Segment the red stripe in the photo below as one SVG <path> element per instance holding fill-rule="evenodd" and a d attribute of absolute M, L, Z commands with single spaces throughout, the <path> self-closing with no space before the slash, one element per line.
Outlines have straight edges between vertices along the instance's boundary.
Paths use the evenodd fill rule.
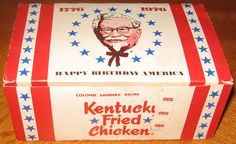
<path fill-rule="evenodd" d="M 222 92 L 220 97 L 215 111 L 210 125 L 209 128 L 206 138 L 209 138 L 213 136 L 215 132 L 221 117 L 225 106 L 228 98 L 229 97 L 232 86 L 233 85 L 224 85 Z"/>
<path fill-rule="evenodd" d="M 226 81 L 232 81 L 232 77 L 230 71 L 228 67 L 227 61 L 224 55 L 220 42 L 217 37 L 217 35 L 212 24 L 206 11 L 203 5 L 194 5 L 194 8 L 195 10 L 202 27 L 204 33 L 210 49 L 215 65 L 219 79 L 219 83 L 223 83 Z"/>
<path fill-rule="evenodd" d="M 175 19 L 176 24 L 180 38 L 183 47 L 186 60 L 188 67 L 189 72 L 191 81 L 190 84 L 191 85 L 199 85 L 204 84 L 205 80 L 203 72 L 201 65 L 200 59 L 198 54 L 197 49 L 195 45 L 194 39 L 192 35 L 191 30 L 189 26 L 188 21 L 186 17 L 183 9 L 181 5 L 182 4 L 173 4 L 171 5 L 170 5 L 174 19 Z"/>
<path fill-rule="evenodd" d="M 51 104 L 49 87 L 45 87 L 45 86 L 43 87 L 32 87 L 31 90 L 32 97 L 33 101 L 35 116 L 37 124 L 38 133 L 39 137 L 39 140 L 55 140 L 54 133 L 53 121 L 52 116 Z"/>
<path fill-rule="evenodd" d="M 11 85 L 16 85 L 16 80 L 18 71 L 18 67 L 19 59 L 22 47 L 23 36 L 24 34 L 27 17 L 28 10 L 29 6 L 28 4 L 20 4 L 16 15 L 16 19 L 13 30 L 8 53 L 7 62 L 5 66 L 4 80 L 6 81 L 6 85 L 10 86 Z"/>
<path fill-rule="evenodd" d="M 47 83 L 46 81 L 48 76 L 48 72 L 49 54 L 50 47 L 51 33 L 52 27 L 53 15 L 54 5 L 52 4 L 42 4 L 40 14 L 40 18 L 38 28 L 36 43 L 35 50 L 34 60 L 32 78 L 32 85 L 47 85 Z"/>
<path fill-rule="evenodd" d="M 15 131 L 16 139 L 19 140 L 26 140 L 24 131 L 24 127 L 22 121 L 22 119 L 19 106 L 18 100 L 17 96 L 16 87 L 4 87 L 5 93 L 7 97 L 8 104 L 11 116 L 13 125 Z"/>
<path fill-rule="evenodd" d="M 208 94 L 208 93 L 210 86 L 196 86 L 192 100 L 188 113 L 184 127 L 182 132 L 181 139 L 193 139 L 195 131 L 196 128 L 200 117 L 201 117 L 201 113 L 204 106 L 205 101 Z"/>

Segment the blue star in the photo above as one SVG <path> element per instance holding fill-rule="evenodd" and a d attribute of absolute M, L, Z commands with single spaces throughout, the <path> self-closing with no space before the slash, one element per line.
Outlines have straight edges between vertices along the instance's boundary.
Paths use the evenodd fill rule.
<path fill-rule="evenodd" d="M 86 49 L 82 50 L 84 51 L 80 51 L 82 56 L 85 55 L 89 56 L 88 55 L 88 53 L 91 51 L 86 51 Z"/>
<path fill-rule="evenodd" d="M 145 18 L 145 15 L 147 14 L 141 13 L 138 14 L 139 18 Z"/>
<path fill-rule="evenodd" d="M 79 41 L 78 43 L 75 39 L 72 43 L 71 41 L 72 46 L 77 46 L 78 48 Z"/>
<path fill-rule="evenodd" d="M 21 97 L 19 98 L 23 98 L 25 101 L 29 98 L 30 99 L 30 97 L 28 95 L 28 93 L 25 94 L 21 93 Z"/>
<path fill-rule="evenodd" d="M 35 24 L 36 20 L 32 19 L 27 21 L 30 23 L 28 24 Z"/>
<path fill-rule="evenodd" d="M 159 32 L 157 29 L 155 32 L 152 32 L 156 35 L 154 36 L 161 36 L 161 33 L 163 32 Z"/>
<path fill-rule="evenodd" d="M 29 64 L 29 61 L 32 59 L 28 59 L 26 56 L 24 59 L 20 59 L 22 60 L 22 64 L 27 63 L 25 64 Z"/>
<path fill-rule="evenodd" d="M 142 120 L 144 120 L 144 123 L 151 123 L 152 119 L 151 120 L 148 116 L 147 118 Z"/>
<path fill-rule="evenodd" d="M 89 14 L 85 13 L 81 15 L 83 19 L 84 18 L 88 18 Z"/>
<path fill-rule="evenodd" d="M 202 47 L 197 48 L 201 50 L 201 52 L 207 52 L 207 48 L 203 46 L 200 46 Z"/>
<path fill-rule="evenodd" d="M 36 12 L 35 10 L 31 12 L 30 13 L 31 16 L 34 15 L 36 16 L 38 12 Z"/>
<path fill-rule="evenodd" d="M 22 109 L 27 111 L 28 113 L 28 111 L 33 109 L 30 108 L 30 105 L 27 106 L 25 105 L 24 104 Z"/>
<path fill-rule="evenodd" d="M 192 13 L 190 10 L 186 12 L 188 15 L 193 15 L 193 11 Z"/>
<path fill-rule="evenodd" d="M 134 63 L 137 62 L 141 63 L 140 62 L 141 57 L 137 57 L 135 54 L 135 57 L 132 57 Z"/>
<path fill-rule="evenodd" d="M 34 30 L 36 30 L 31 27 L 30 29 L 27 29 L 27 33 L 31 33 L 30 32 L 34 33 Z"/>
<path fill-rule="evenodd" d="M 71 35 L 76 36 L 76 33 L 78 33 L 72 30 L 72 31 L 67 33 L 69 33 L 69 36 L 73 36 Z"/>
<path fill-rule="evenodd" d="M 27 76 L 27 73 L 30 71 L 28 71 L 24 68 L 23 70 L 19 71 L 21 73 L 20 76 L 24 75 Z"/>
<path fill-rule="evenodd" d="M 97 13 L 101 13 L 102 10 L 96 9 L 94 10 L 95 14 Z"/>
<path fill-rule="evenodd" d="M 203 129 L 206 127 L 208 127 L 207 124 L 208 123 L 200 123 L 202 124 L 198 127 L 201 127 Z"/>
<path fill-rule="evenodd" d="M 80 22 L 76 21 L 74 23 L 73 21 L 73 26 L 79 26 L 80 24 Z"/>
<path fill-rule="evenodd" d="M 150 27 L 151 25 L 155 26 L 155 23 L 157 22 L 155 22 L 151 20 L 147 22 L 149 25 Z"/>
<path fill-rule="evenodd" d="M 103 62 L 104 63 L 105 58 L 104 58 L 100 56 L 99 58 L 95 58 L 97 59 L 97 63 Z"/>
<path fill-rule="evenodd" d="M 195 27 L 191 29 L 195 30 L 193 31 L 196 32 L 200 32 L 200 28 Z"/>
<path fill-rule="evenodd" d="M 210 75 L 215 76 L 214 73 L 216 71 L 212 71 L 210 68 L 206 71 L 205 72 L 209 75 L 207 76 L 212 76 Z"/>
<path fill-rule="evenodd" d="M 148 50 L 144 50 L 147 52 L 147 55 L 152 54 L 150 55 L 154 55 L 153 52 L 154 54 L 154 50 L 152 50 L 149 48 Z"/>
<path fill-rule="evenodd" d="M 210 60 L 212 59 L 208 59 L 205 55 L 205 58 L 201 60 L 205 61 L 204 62 L 204 64 L 208 63 L 211 64 Z"/>
<path fill-rule="evenodd" d="M 191 23 L 196 23 L 198 21 L 192 18 L 189 20 Z"/>
<path fill-rule="evenodd" d="M 35 38 L 32 38 L 30 35 L 28 38 L 25 38 L 26 42 L 33 42 L 31 41 Z"/>
<path fill-rule="evenodd" d="M 27 129 L 26 130 L 32 131 L 36 129 L 32 126 L 27 126 Z"/>
<path fill-rule="evenodd" d="M 35 139 L 36 139 L 35 135 L 28 135 L 28 139 L 34 140 Z"/>
<path fill-rule="evenodd" d="M 156 46 L 158 46 L 156 45 L 161 46 L 161 43 L 163 42 L 161 42 L 157 40 L 153 42 L 155 47 Z"/>
<path fill-rule="evenodd" d="M 35 120 L 31 117 L 33 116 L 25 116 L 25 119 L 23 119 L 29 122 Z"/>
<path fill-rule="evenodd" d="M 211 117 L 211 113 L 205 113 L 203 117 L 206 119 L 209 119 L 207 118 Z"/>
<path fill-rule="evenodd" d="M 24 49 L 24 53 L 29 52 L 31 52 L 32 47 L 31 49 L 28 45 L 27 47 L 23 48 Z"/>
<path fill-rule="evenodd" d="M 199 36 L 194 38 L 198 41 L 196 42 L 198 42 L 202 41 L 203 43 L 203 39 L 205 39 Z"/>
<path fill-rule="evenodd" d="M 191 6 L 192 5 L 185 3 L 187 4 L 184 4 L 185 9 L 186 8 L 190 8 Z"/>
<path fill-rule="evenodd" d="M 213 92 L 209 95 L 212 96 L 213 99 L 215 97 L 220 95 L 218 94 L 219 92 L 219 91 L 211 91 Z"/>
<path fill-rule="evenodd" d="M 113 7 L 109 8 L 110 12 L 114 12 L 118 9 L 116 8 Z"/>
<path fill-rule="evenodd" d="M 215 107 L 214 102 L 210 103 L 207 103 L 209 104 L 205 107 L 208 107 L 210 110 L 211 107 Z"/>
<path fill-rule="evenodd" d="M 203 137 L 204 137 L 204 133 L 199 133 L 195 136 L 198 137 L 199 139 Z"/>
<path fill-rule="evenodd" d="M 126 14 L 129 13 L 131 13 L 132 10 L 131 10 L 127 8 L 128 9 L 124 10 Z"/>
<path fill-rule="evenodd" d="M 91 124 L 98 123 L 99 119 L 96 119 L 95 117 L 89 121 L 91 121 Z"/>
<path fill-rule="evenodd" d="M 32 6 L 31 4 L 31 8 L 37 8 L 39 6 L 37 4 L 33 4 Z"/>

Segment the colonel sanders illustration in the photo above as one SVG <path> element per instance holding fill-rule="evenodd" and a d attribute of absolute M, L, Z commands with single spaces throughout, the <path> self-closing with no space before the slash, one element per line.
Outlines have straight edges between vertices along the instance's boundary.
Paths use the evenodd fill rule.
<path fill-rule="evenodd" d="M 115 58 L 116 66 L 120 66 L 120 57 L 128 57 L 128 53 L 125 53 L 125 51 L 135 46 L 137 43 L 142 31 L 140 27 L 140 22 L 126 15 L 121 14 L 117 13 L 105 13 L 97 16 L 93 21 L 93 22 L 92 26 L 95 34 L 102 44 L 106 46 L 109 50 L 110 51 L 105 54 L 112 57 L 109 60 L 108 64 L 110 67 L 112 63 Z"/>

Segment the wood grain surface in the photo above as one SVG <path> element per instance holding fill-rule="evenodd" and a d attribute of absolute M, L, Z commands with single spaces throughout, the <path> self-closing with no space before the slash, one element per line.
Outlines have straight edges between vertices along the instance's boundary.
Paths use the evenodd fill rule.
<path fill-rule="evenodd" d="M 30 142 L 16 141 L 8 108 L 5 95 L 2 87 L 0 87 L 0 144 L 10 144 L 14 143 L 19 144 L 81 144 L 89 144 L 93 143 L 98 144 L 142 144 L 140 143 L 148 144 L 152 144 L 156 143 L 161 144 L 193 144 L 197 143 L 204 144 L 236 144 L 236 87 L 234 86 L 229 99 L 223 116 L 219 126 L 216 133 L 214 137 L 206 140 L 190 140 L 186 141 L 180 140 L 168 141 L 170 140 L 160 141 L 153 141 L 155 140 L 147 141 L 72 141 L 50 142 Z M 180 1 L 184 2 L 203 3 L 207 10 L 223 47 L 224 52 L 227 59 L 234 79 L 236 79 L 236 13 L 236 0 L 229 0 L 225 1 L 221 0 L 203 0 L 201 1 Z M 25 3 L 32 2 L 50 3 L 57 2 L 78 2 L 74 0 L 40 0 L 0 0 L 0 14 L 1 16 L 0 23 L 0 76 L 2 79 L 3 72 L 8 50 L 8 47 L 14 22 L 18 3 L 21 2 Z M 97 1 L 89 0 L 80 0 L 79 2 L 164 2 L 179 3 L 181 2 L 176 0 L 168 1 L 160 1 L 154 0 L 150 1 L 146 0 L 141 1 L 137 0 L 130 0 L 132 1 L 124 0 L 95 0 Z M 1 80 L 0 85 L 3 85 Z"/>

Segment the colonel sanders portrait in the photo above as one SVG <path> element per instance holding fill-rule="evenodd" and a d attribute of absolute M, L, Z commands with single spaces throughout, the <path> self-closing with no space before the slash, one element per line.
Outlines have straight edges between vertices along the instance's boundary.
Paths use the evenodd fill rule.
<path fill-rule="evenodd" d="M 137 44 L 142 31 L 140 27 L 140 22 L 126 15 L 117 13 L 103 13 L 105 14 L 100 14 L 93 20 L 92 27 L 94 32 L 96 36 L 104 46 L 105 46 L 110 50 L 105 54 L 112 57 L 108 60 L 108 64 L 110 67 L 114 59 L 115 59 L 116 66 L 120 66 L 120 57 L 128 57 L 128 53 L 124 51 L 126 51 L 131 48 L 132 48 Z"/>

